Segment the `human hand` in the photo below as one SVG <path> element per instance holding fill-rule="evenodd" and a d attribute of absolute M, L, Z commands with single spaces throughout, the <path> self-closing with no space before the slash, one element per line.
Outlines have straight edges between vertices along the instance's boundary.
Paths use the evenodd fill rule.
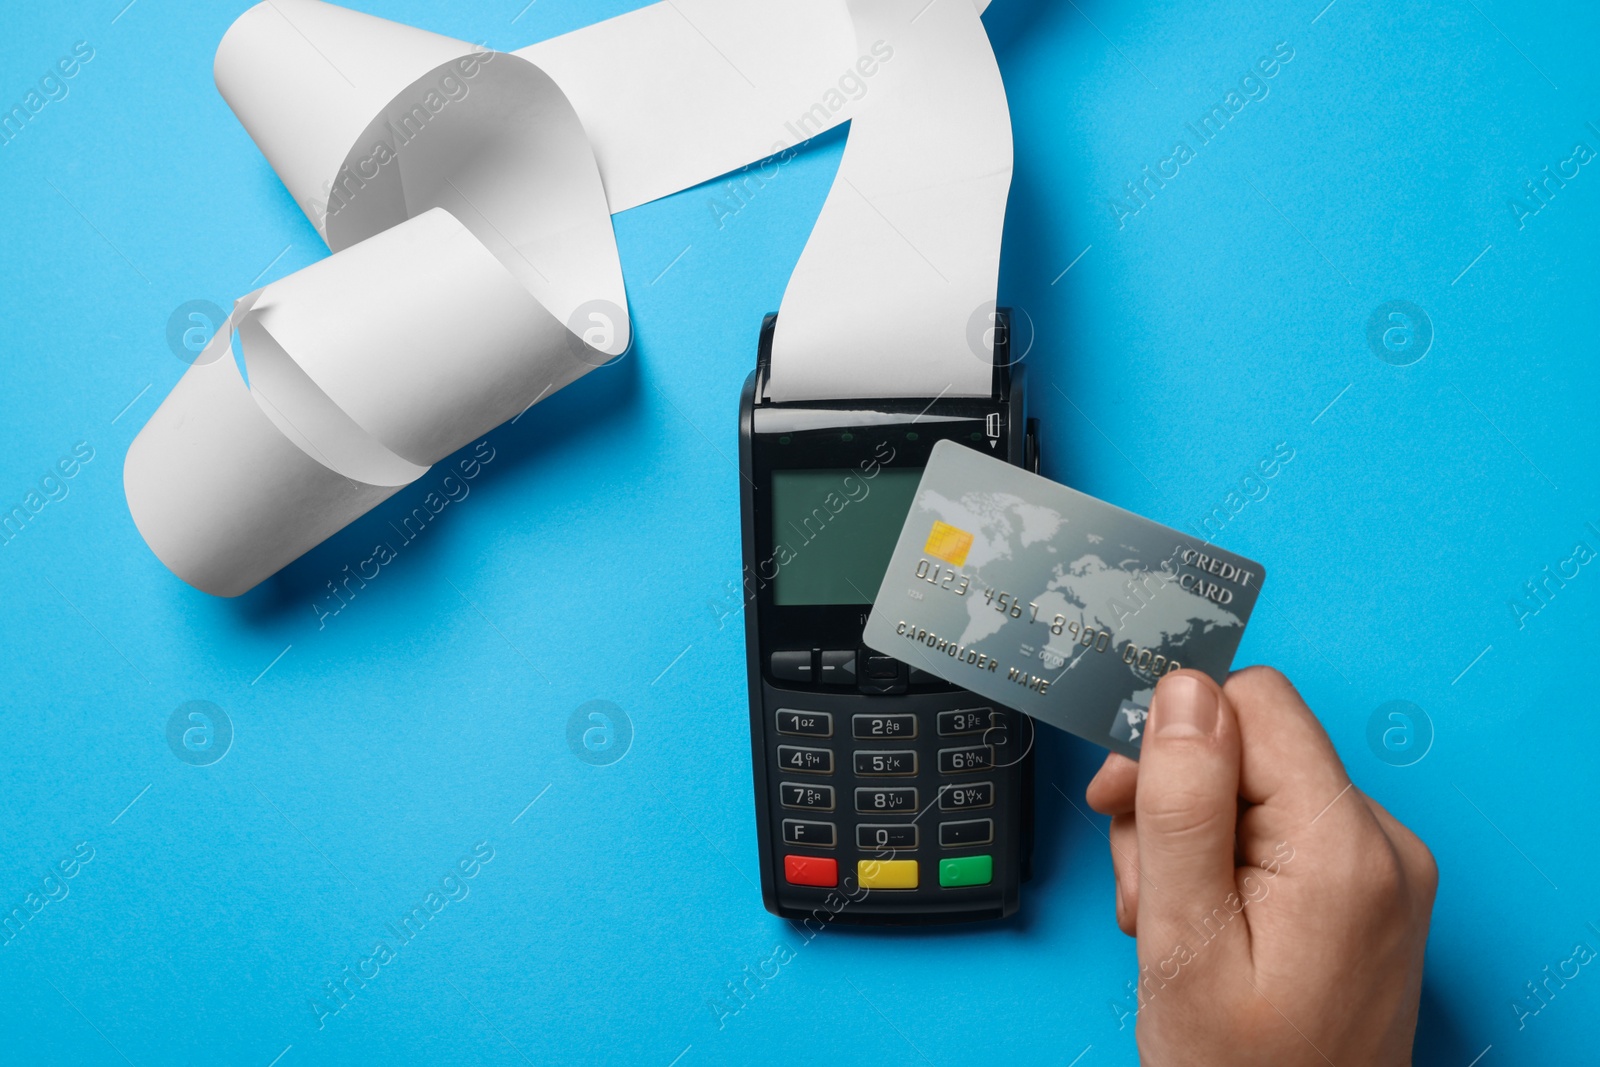
<path fill-rule="evenodd" d="M 1138 763 L 1113 753 L 1087 788 L 1086 801 L 1097 811 L 1111 816 L 1110 841 L 1116 877 L 1118 925 L 1138 942 L 1137 1040 L 1142 1062 L 1153 1067 L 1302 1067 L 1392 1067 L 1409 1064 L 1420 995 L 1424 950 L 1438 872 L 1428 848 L 1383 808 L 1355 788 L 1321 725 L 1283 674 L 1255 666 L 1232 675 L 1223 688 L 1192 669 L 1168 674 L 1157 684 Z"/>

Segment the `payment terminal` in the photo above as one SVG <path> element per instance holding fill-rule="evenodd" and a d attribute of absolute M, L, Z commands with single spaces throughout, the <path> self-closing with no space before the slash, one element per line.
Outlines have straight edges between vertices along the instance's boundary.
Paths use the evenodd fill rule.
<path fill-rule="evenodd" d="M 740 430 L 744 574 L 752 755 L 764 905 L 780 917 L 847 923 L 925 924 L 1001 918 L 1014 912 L 1030 868 L 1033 806 L 1033 724 L 1029 718 L 861 644 L 863 628 L 933 445 L 947 439 L 1037 471 L 1037 426 L 1025 416 L 1021 368 L 1010 368 L 1005 309 L 996 316 L 995 371 L 991 396 L 770 402 L 763 399 L 776 317 L 764 321 L 756 367 L 743 388 Z"/>

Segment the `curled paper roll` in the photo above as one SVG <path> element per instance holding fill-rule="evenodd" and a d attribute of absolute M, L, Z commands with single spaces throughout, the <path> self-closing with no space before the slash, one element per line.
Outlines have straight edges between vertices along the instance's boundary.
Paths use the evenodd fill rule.
<path fill-rule="evenodd" d="M 1010 173 L 1010 129 L 997 71 L 978 17 L 988 0 L 669 0 L 506 54 L 313 0 L 267 0 L 241 15 L 219 45 L 214 74 L 222 94 L 334 254 L 247 296 L 133 442 L 123 472 L 131 516 L 152 550 L 179 577 L 209 594 L 238 596 L 420 476 L 430 465 L 628 348 L 632 334 L 610 215 L 781 151 L 847 120 L 859 119 L 867 144 L 853 134 L 840 173 L 863 203 L 832 193 L 784 303 L 770 396 L 915 395 L 987 391 L 988 369 L 956 365 L 966 329 L 950 329 L 953 308 L 993 302 L 999 232 Z M 947 267 L 941 289 L 908 272 L 907 233 Z M 895 365 L 860 357 L 883 337 L 904 357 Z M 904 56 L 889 77 L 882 56 Z"/>
<path fill-rule="evenodd" d="M 132 444 L 123 474 L 132 517 L 146 541 L 168 567 L 195 587 L 220 596 L 238 596 L 423 473 L 401 469 L 384 474 L 350 465 L 372 481 L 349 477 L 319 460 L 284 433 L 247 388 L 227 347 L 233 324 L 250 311 L 259 293 L 239 300 L 233 316 L 152 417 Z"/>
<path fill-rule="evenodd" d="M 581 121 L 555 82 L 529 62 L 324 4 L 278 0 L 252 9 L 229 32 L 219 52 L 217 82 L 335 254 L 246 297 L 133 442 L 123 473 L 130 511 L 148 545 L 174 573 L 207 593 L 238 596 L 427 471 L 427 467 L 622 351 L 630 342 L 625 293 L 601 177 Z M 229 351 L 237 330 L 244 376 Z M 607 329 L 575 333 L 589 326 L 598 314 Z"/>

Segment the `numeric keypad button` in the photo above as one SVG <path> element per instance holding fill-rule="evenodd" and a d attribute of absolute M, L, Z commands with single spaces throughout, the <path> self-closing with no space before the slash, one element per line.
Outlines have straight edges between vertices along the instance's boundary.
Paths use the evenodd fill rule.
<path fill-rule="evenodd" d="M 941 811 L 958 811 L 992 807 L 994 803 L 994 785 L 991 781 L 944 786 L 939 792 L 939 807 Z"/>
<path fill-rule="evenodd" d="M 858 813 L 871 814 L 898 812 L 914 813 L 918 808 L 918 793 L 916 787 L 904 787 L 882 788 L 862 787 L 855 790 L 855 806 Z"/>
<path fill-rule="evenodd" d="M 781 745 L 777 747 L 778 764 L 787 773 L 803 773 L 825 775 L 831 775 L 834 771 L 834 755 L 831 749 L 800 747 L 802 746 Z"/>
<path fill-rule="evenodd" d="M 855 774 L 860 777 L 907 776 L 915 776 L 917 772 L 917 761 L 916 752 L 911 750 L 879 751 L 862 750 L 854 753 L 854 766 Z"/>
<path fill-rule="evenodd" d="M 859 740 L 897 740 L 914 738 L 917 734 L 917 718 L 915 714 L 857 714 L 852 717 L 853 736 Z"/>
<path fill-rule="evenodd" d="M 832 717 L 831 713 L 788 709 L 779 709 L 776 713 L 776 728 L 780 734 L 807 736 L 826 738 L 832 736 Z"/>
<path fill-rule="evenodd" d="M 835 806 L 835 796 L 834 787 L 827 785 L 816 785 L 805 783 L 783 782 L 780 786 L 780 801 L 783 807 L 797 809 L 806 809 L 824 811 L 832 811 Z"/>
<path fill-rule="evenodd" d="M 940 774 L 959 774 L 991 769 L 995 764 L 993 749 L 990 745 L 969 745 L 955 748 L 940 749 L 938 753 Z"/>
<path fill-rule="evenodd" d="M 998 725 L 999 717 L 991 707 L 954 710 L 939 712 L 937 716 L 937 731 L 940 736 L 956 736 L 983 733 L 993 725 Z"/>
<path fill-rule="evenodd" d="M 915 849 L 918 844 L 918 826 L 914 824 L 868 824 L 864 823 L 857 826 L 857 846 L 863 850 L 886 849 Z"/>

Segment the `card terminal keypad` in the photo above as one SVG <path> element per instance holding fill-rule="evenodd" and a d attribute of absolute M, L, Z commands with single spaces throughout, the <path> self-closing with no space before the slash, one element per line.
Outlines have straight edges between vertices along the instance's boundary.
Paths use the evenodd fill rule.
<path fill-rule="evenodd" d="M 787 883 L 794 891 L 840 887 L 817 885 L 820 870 L 832 870 L 845 879 L 859 870 L 872 893 L 937 895 L 981 892 L 990 886 L 981 872 L 993 872 L 995 854 L 1019 849 L 1014 818 L 995 819 L 996 802 L 1020 803 L 1022 766 L 1032 739 L 1031 728 L 1018 730 L 1020 715 L 935 681 L 927 693 L 882 692 L 905 683 L 909 672 L 884 665 L 882 657 L 857 651 L 793 650 L 772 655 L 782 692 L 768 694 L 772 713 L 768 756 L 777 793 L 771 812 L 774 836 L 804 881 Z M 856 678 L 855 665 L 872 662 L 872 676 Z M 836 859 L 834 868 L 817 867 L 811 860 Z"/>

